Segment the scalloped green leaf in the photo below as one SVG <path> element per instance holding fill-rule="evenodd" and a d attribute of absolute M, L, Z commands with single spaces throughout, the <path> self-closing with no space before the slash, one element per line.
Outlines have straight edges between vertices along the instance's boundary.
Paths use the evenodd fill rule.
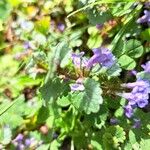
<path fill-rule="evenodd" d="M 109 111 L 106 105 L 104 103 L 103 105 L 102 103 L 101 108 L 98 113 L 93 113 L 85 116 L 83 124 L 85 124 L 87 126 L 91 126 L 91 125 L 99 129 L 100 129 L 104 126 L 105 126 L 106 121 L 109 114 L 108 111 L 109 113 Z"/>
<path fill-rule="evenodd" d="M 83 92 L 76 92 L 71 95 L 71 101 L 72 103 L 78 110 L 83 111 L 87 114 L 89 114 L 93 112 L 94 113 L 98 112 L 100 108 L 100 104 L 102 104 L 103 100 L 102 95 L 101 97 L 102 91 L 100 87 L 100 84 L 94 80 L 89 78 L 87 78 L 84 83 L 85 89 Z"/>
<path fill-rule="evenodd" d="M 62 107 L 66 107 L 66 106 L 70 105 L 71 102 L 70 101 L 68 96 L 63 96 L 62 98 L 58 98 L 57 100 L 57 104 Z"/>
<path fill-rule="evenodd" d="M 105 149 L 118 149 L 120 148 L 120 144 L 123 143 L 124 143 L 125 139 L 126 139 L 125 132 L 122 127 L 121 128 L 118 124 L 117 126 L 110 126 L 110 127 L 106 129 L 106 131 L 103 136 L 103 142 Z"/>
<path fill-rule="evenodd" d="M 64 40 L 60 42 L 54 47 L 53 46 L 49 54 L 49 71 L 47 75 L 47 79 L 51 78 L 53 77 L 56 70 L 57 70 L 57 66 L 60 64 L 60 68 L 61 66 L 62 68 L 66 66 L 68 63 L 70 59 L 71 54 L 71 50 L 72 50 L 69 46 L 69 42 L 68 44 L 65 38 Z"/>
<path fill-rule="evenodd" d="M 49 102 L 56 99 L 63 94 L 65 93 L 63 92 L 67 92 L 69 87 L 65 84 L 58 78 L 53 78 L 55 79 L 49 79 L 47 83 L 42 86 L 39 91 L 40 91 L 41 94 L 43 99 L 46 101 L 44 102 Z"/>
<path fill-rule="evenodd" d="M 87 12 L 89 21 L 92 25 L 101 24 L 102 24 L 112 18 L 112 14 L 108 11 L 102 12 L 103 11 L 99 11 L 95 8 L 91 9 L 90 9 L 87 11 L 88 13 Z"/>

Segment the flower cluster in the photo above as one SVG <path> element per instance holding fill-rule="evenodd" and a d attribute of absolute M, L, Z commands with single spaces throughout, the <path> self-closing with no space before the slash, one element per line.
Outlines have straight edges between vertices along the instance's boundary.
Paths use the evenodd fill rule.
<path fill-rule="evenodd" d="M 116 59 L 115 57 L 110 50 L 104 47 L 99 47 L 101 48 L 95 48 L 91 51 L 93 51 L 93 56 L 91 58 L 87 59 L 83 57 L 84 53 L 85 52 L 78 53 L 80 54 L 73 53 L 71 59 L 72 57 L 72 60 L 74 64 L 77 68 L 84 67 L 87 69 L 91 69 L 94 65 L 98 64 L 102 66 L 102 67 L 106 67 L 109 68 L 114 64 L 116 63 Z"/>
<path fill-rule="evenodd" d="M 125 115 L 129 118 L 131 118 L 133 115 L 133 109 L 137 107 L 142 108 L 144 108 L 147 104 L 148 106 L 149 100 L 148 102 L 150 91 L 150 84 L 148 80 L 144 79 L 137 78 L 137 81 L 132 83 L 122 84 L 123 87 L 127 87 L 125 88 L 131 89 L 131 92 L 126 92 L 121 94 L 121 96 L 128 100 L 128 102 L 127 107 L 126 105 L 124 109 L 125 111 Z M 148 62 L 144 65 L 141 66 L 144 68 L 144 72 L 146 72 L 150 73 L 150 61 Z"/>
<path fill-rule="evenodd" d="M 76 53 L 72 53 L 72 56 L 71 56 L 73 63 L 77 69 L 81 69 L 84 68 L 89 71 L 90 69 L 91 71 L 92 67 L 96 65 L 97 64 L 98 64 L 102 67 L 110 68 L 116 63 L 116 59 L 115 57 L 110 50 L 104 47 L 99 47 L 101 48 L 96 48 L 91 51 L 93 51 L 93 55 L 92 57 L 88 59 L 84 57 L 83 58 L 84 52 L 81 52 L 77 54 Z M 80 79 L 76 81 L 76 83 L 71 85 L 71 90 L 74 91 L 83 91 L 84 89 L 84 87 L 83 82 L 79 82 L 82 80 Z"/>
<path fill-rule="evenodd" d="M 133 107 L 134 109 L 136 105 L 137 106 L 141 108 L 143 108 L 148 104 L 148 100 L 150 91 L 150 84 L 146 81 L 141 80 L 137 81 L 133 83 L 129 83 L 125 85 L 127 88 L 131 88 L 132 90 L 131 92 L 127 93 L 123 93 L 122 96 L 123 97 L 127 99 L 128 99 L 128 104 L 125 108 L 125 112 L 126 116 L 130 118 L 133 114 Z"/>

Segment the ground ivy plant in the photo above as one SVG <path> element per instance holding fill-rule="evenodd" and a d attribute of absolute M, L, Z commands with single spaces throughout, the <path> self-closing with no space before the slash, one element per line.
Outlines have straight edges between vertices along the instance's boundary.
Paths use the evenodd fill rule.
<path fill-rule="evenodd" d="M 0 4 L 0 12 L 5 15 L 0 16 L 0 77 L 1 75 L 0 87 L 0 149 L 21 150 L 111 150 L 149 150 L 150 144 L 150 87 L 150 2 L 146 1 L 125 0 L 121 1 L 117 0 L 79 0 L 75 1 L 71 0 L 66 1 L 46 0 L 16 0 L 12 1 L 8 0 L 3 0 Z"/>

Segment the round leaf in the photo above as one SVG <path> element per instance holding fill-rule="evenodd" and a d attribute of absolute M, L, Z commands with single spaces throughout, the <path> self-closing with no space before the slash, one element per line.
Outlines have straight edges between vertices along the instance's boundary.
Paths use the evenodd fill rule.
<path fill-rule="evenodd" d="M 144 51 L 143 46 L 142 46 L 140 41 L 133 39 L 132 39 L 128 41 L 124 44 L 124 49 L 125 53 L 131 57 L 132 58 L 138 58 L 142 55 Z"/>
<path fill-rule="evenodd" d="M 126 55 L 122 55 L 119 59 L 118 61 L 122 68 L 126 69 L 127 70 L 131 70 L 135 68 L 136 66 L 136 62 L 130 57 Z"/>

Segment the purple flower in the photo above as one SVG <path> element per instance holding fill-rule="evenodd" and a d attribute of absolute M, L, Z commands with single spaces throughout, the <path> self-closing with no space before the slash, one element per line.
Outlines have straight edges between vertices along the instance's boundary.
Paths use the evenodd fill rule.
<path fill-rule="evenodd" d="M 22 21 L 20 25 L 22 29 L 28 32 L 29 32 L 34 28 L 34 24 L 30 21 Z"/>
<path fill-rule="evenodd" d="M 102 48 L 97 48 L 93 49 L 93 51 L 94 55 L 89 59 L 87 64 L 87 68 L 90 68 L 94 65 L 98 63 L 103 66 L 105 67 L 109 67 L 108 68 L 112 66 L 115 62 L 115 57 L 113 55 L 107 48 L 101 47 Z"/>
<path fill-rule="evenodd" d="M 17 150 L 23 150 L 31 148 L 33 145 L 33 147 L 37 147 L 41 142 L 42 141 L 38 141 L 33 138 L 27 138 L 23 136 L 25 135 L 21 134 L 18 134 L 17 136 L 12 142 L 14 145 L 16 149 Z"/>
<path fill-rule="evenodd" d="M 148 105 L 148 100 L 146 99 L 141 100 L 143 99 L 141 99 L 137 101 L 137 103 L 138 107 L 143 108 L 147 105 Z"/>
<path fill-rule="evenodd" d="M 103 25 L 104 24 L 96 24 L 96 28 L 98 29 L 102 29 Z"/>
<path fill-rule="evenodd" d="M 82 57 L 84 54 L 84 52 L 80 52 L 79 54 L 74 53 L 73 52 L 71 57 L 74 64 L 77 68 L 80 68 L 81 67 Z"/>
<path fill-rule="evenodd" d="M 25 139 L 25 144 L 28 148 L 29 147 L 31 143 L 31 139 L 30 138 L 26 138 L 28 139 Z"/>
<path fill-rule="evenodd" d="M 122 93 L 118 93 L 117 92 L 118 96 L 122 96 L 124 98 L 128 100 L 128 104 L 125 108 L 125 113 L 128 118 L 129 118 L 131 109 L 133 110 L 136 107 L 143 108 L 147 106 L 148 106 L 149 102 L 150 87 L 150 83 L 147 79 L 143 80 L 137 77 L 137 81 L 132 83 L 122 84 L 122 87 L 128 88 L 132 91 Z M 144 65 L 141 66 L 143 67 L 145 72 L 148 73 L 150 72 L 150 61 L 148 62 Z"/>
<path fill-rule="evenodd" d="M 53 133 L 53 139 L 56 139 L 59 135 L 57 133 Z"/>
<path fill-rule="evenodd" d="M 145 2 L 145 8 L 150 8 L 150 2 Z"/>
<path fill-rule="evenodd" d="M 141 126 L 141 120 L 139 119 L 134 119 L 134 123 L 133 128 L 140 128 Z"/>
<path fill-rule="evenodd" d="M 80 52 L 79 54 L 74 53 L 73 52 L 71 57 L 74 64 L 77 68 L 85 67 L 85 68 L 89 70 L 93 66 L 96 64 L 99 64 L 105 67 L 109 68 L 116 63 L 116 59 L 115 57 L 107 48 L 101 47 L 102 48 L 97 48 L 93 49 L 93 51 L 94 55 L 89 59 L 88 59 L 84 57 L 83 58 L 84 52 Z"/>
<path fill-rule="evenodd" d="M 144 65 L 145 64 L 141 65 L 145 72 L 150 73 L 150 61 L 149 61 Z"/>
<path fill-rule="evenodd" d="M 123 87 L 131 88 L 140 87 L 138 88 L 143 87 L 141 88 L 145 87 L 149 87 L 150 86 L 148 82 L 142 80 L 138 80 L 138 81 L 132 83 L 122 84 Z"/>
<path fill-rule="evenodd" d="M 58 23 L 57 27 L 59 31 L 63 32 L 65 29 L 65 25 L 62 23 Z"/>
<path fill-rule="evenodd" d="M 133 114 L 133 110 L 135 107 L 144 108 L 147 104 L 148 106 L 148 102 L 150 90 L 150 86 L 149 82 L 142 80 L 137 80 L 136 82 L 124 84 L 122 86 L 127 88 L 132 89 L 131 92 L 125 93 L 125 92 L 121 94 L 119 93 L 118 95 L 123 97 L 128 100 L 128 104 L 125 108 L 124 111 L 125 109 L 125 114 L 129 119 Z"/>
<path fill-rule="evenodd" d="M 147 81 L 143 81 L 143 85 L 138 85 L 133 88 L 132 92 L 133 94 L 137 93 L 148 94 L 150 91 L 150 85 Z M 137 82 L 138 82 L 138 81 L 137 80 Z"/>
<path fill-rule="evenodd" d="M 24 144 L 20 143 L 19 143 L 16 148 L 16 150 L 25 150 L 25 148 Z"/>
<path fill-rule="evenodd" d="M 76 83 L 70 85 L 71 91 L 83 91 L 85 88 L 83 84 L 83 79 L 79 78 L 80 79 L 76 80 Z"/>
<path fill-rule="evenodd" d="M 124 107 L 125 115 L 129 118 L 131 118 L 133 115 L 133 109 L 131 105 L 127 105 Z"/>
<path fill-rule="evenodd" d="M 117 123 L 119 122 L 118 119 L 114 118 L 113 118 L 110 119 L 110 124 L 113 125 L 119 124 Z"/>
<path fill-rule="evenodd" d="M 19 133 L 16 137 L 12 142 L 16 147 L 17 150 L 23 150 L 24 148 L 23 142 L 24 136 L 23 134 Z"/>
<path fill-rule="evenodd" d="M 130 72 L 129 70 L 129 75 L 131 75 L 132 77 L 132 75 L 136 76 L 137 72 L 136 70 L 131 70 Z"/>
<path fill-rule="evenodd" d="M 121 96 L 128 100 L 130 105 L 135 105 L 136 103 L 135 99 L 134 98 L 135 96 L 131 93 L 123 93 Z"/>
<path fill-rule="evenodd" d="M 150 24 L 150 11 L 146 10 L 144 10 L 144 15 L 137 20 L 137 23 L 148 23 L 149 26 Z"/>
<path fill-rule="evenodd" d="M 13 141 L 16 142 L 22 142 L 22 141 L 24 137 L 24 135 L 20 133 L 19 133 Z"/>
<path fill-rule="evenodd" d="M 71 91 L 83 91 L 85 88 L 83 84 L 80 84 L 77 83 L 70 85 L 71 89 Z"/>
<path fill-rule="evenodd" d="M 32 137 L 33 138 L 29 138 L 25 139 L 25 140 L 24 144 L 26 148 L 28 147 L 32 147 L 34 145 L 35 146 L 39 143 L 36 139 Z"/>
<path fill-rule="evenodd" d="M 23 47 L 24 45 L 24 49 L 29 49 L 31 47 L 29 42 L 27 40 L 25 43 L 24 41 Z"/>

